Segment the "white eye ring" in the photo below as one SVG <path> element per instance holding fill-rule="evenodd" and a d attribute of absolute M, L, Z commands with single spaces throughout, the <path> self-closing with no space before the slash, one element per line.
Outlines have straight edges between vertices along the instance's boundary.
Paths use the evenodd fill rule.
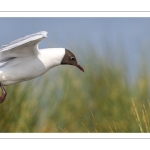
<path fill-rule="evenodd" d="M 76 58 L 74 57 L 70 57 L 70 60 L 74 60 Z"/>

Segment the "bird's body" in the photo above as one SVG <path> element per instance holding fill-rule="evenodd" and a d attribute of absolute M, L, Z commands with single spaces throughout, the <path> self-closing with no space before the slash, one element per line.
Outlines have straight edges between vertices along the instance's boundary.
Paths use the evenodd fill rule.
<path fill-rule="evenodd" d="M 58 65 L 60 65 L 61 60 L 59 58 L 63 57 L 65 53 L 65 49 L 63 48 L 47 48 L 49 49 L 45 49 L 37 50 L 40 52 L 35 55 L 32 55 L 30 56 L 14 58 L 10 60 L 0 67 L 0 81 L 2 85 L 7 85 L 12 84 L 23 81 L 29 80 L 37 77 L 43 74 L 49 70 L 50 69 Z"/>
<path fill-rule="evenodd" d="M 80 70 L 84 71 L 82 67 L 78 64 L 75 57 L 73 53 L 68 50 L 64 48 L 52 48 L 40 49 L 38 48 L 38 44 L 43 38 L 47 37 L 47 33 L 46 31 L 42 31 L 34 34 L 29 35 L 14 41 L 8 44 L 3 46 L 0 50 L 0 86 L 2 90 L 2 96 L 0 97 L 0 101 L 1 103 L 5 99 L 6 93 L 2 85 L 7 85 L 16 83 L 29 80 L 37 77 L 43 74 L 53 67 L 63 64 L 67 64 L 77 66 Z"/>

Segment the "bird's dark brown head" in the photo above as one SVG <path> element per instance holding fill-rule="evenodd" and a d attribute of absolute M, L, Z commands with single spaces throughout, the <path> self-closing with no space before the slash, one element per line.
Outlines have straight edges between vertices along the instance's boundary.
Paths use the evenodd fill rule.
<path fill-rule="evenodd" d="M 67 49 L 65 49 L 65 54 L 61 62 L 62 65 L 73 65 L 77 67 L 82 71 L 84 72 L 84 69 L 78 64 L 75 56 L 72 52 Z"/>

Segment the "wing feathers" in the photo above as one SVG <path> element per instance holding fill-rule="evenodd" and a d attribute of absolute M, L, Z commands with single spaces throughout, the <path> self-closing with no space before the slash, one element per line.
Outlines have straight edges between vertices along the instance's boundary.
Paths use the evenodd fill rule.
<path fill-rule="evenodd" d="M 27 56 L 34 55 L 38 53 L 38 44 L 43 38 L 47 37 L 47 33 L 46 31 L 42 31 L 37 33 L 29 35 L 28 35 L 24 37 L 11 42 L 8 44 L 7 45 L 3 45 L 3 46 L 0 50 L 0 62 L 2 62 L 13 57 L 22 57 Z"/>
<path fill-rule="evenodd" d="M 11 42 L 9 44 L 5 45 L 4 44 L 0 50 L 0 52 L 3 51 L 10 50 L 11 49 L 27 43 L 30 42 L 37 40 L 38 40 L 38 42 L 44 38 L 47 37 L 47 32 L 46 31 L 42 31 L 37 33 L 29 35 L 28 35 L 24 37 Z"/>

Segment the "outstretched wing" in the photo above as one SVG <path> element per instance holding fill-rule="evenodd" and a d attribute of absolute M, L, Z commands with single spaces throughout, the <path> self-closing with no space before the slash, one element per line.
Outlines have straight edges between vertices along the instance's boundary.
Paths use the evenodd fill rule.
<path fill-rule="evenodd" d="M 6 44 L 8 45 L 3 45 L 1 49 L 0 50 L 0 63 L 2 63 L 8 61 L 13 58 L 19 57 L 23 57 L 27 56 L 36 55 L 38 52 L 38 44 L 43 38 L 47 37 L 47 33 L 46 31 L 42 31 L 34 34 L 28 35 L 24 37 L 11 42 L 12 43 Z"/>

